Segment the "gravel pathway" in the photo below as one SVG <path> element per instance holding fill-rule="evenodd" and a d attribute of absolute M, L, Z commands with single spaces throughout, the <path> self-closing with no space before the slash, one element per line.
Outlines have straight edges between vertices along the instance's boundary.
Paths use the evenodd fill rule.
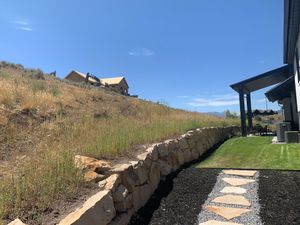
<path fill-rule="evenodd" d="M 220 221 L 225 222 L 233 222 L 238 224 L 249 225 L 263 225 L 259 216 L 260 210 L 258 195 L 258 183 L 259 171 L 252 177 L 248 177 L 233 175 L 224 174 L 222 171 L 217 177 L 217 181 L 212 191 L 205 202 L 202 206 L 202 210 L 198 217 L 198 224 L 200 224 L 212 220 Z M 253 179 L 256 181 L 254 182 L 243 185 L 235 186 L 243 188 L 247 190 L 245 194 L 240 195 L 238 196 L 243 196 L 251 203 L 251 207 L 232 204 L 229 205 L 227 204 L 211 202 L 216 198 L 227 194 L 220 191 L 225 187 L 232 186 L 221 179 L 225 178 L 236 178 L 249 179 Z M 240 216 L 233 218 L 229 220 L 206 209 L 210 206 L 217 206 L 246 209 L 251 210 L 248 212 L 240 215 Z"/>

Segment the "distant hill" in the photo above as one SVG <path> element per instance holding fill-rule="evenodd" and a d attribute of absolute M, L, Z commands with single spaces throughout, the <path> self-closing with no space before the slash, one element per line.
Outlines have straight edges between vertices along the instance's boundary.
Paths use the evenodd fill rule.
<path fill-rule="evenodd" d="M 206 112 L 206 114 L 207 114 L 220 117 L 225 118 L 225 111 L 221 112 Z"/>

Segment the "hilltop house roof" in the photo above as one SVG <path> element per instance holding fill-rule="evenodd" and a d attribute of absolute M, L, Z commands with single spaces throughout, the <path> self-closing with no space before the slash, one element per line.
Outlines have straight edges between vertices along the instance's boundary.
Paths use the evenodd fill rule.
<path fill-rule="evenodd" d="M 80 76 L 84 78 L 85 79 L 86 78 L 86 74 L 84 74 L 78 71 L 74 70 L 73 70 L 64 78 L 67 79 L 71 74 L 75 73 Z M 89 77 L 89 81 L 93 83 L 97 83 L 97 80 L 91 77 Z"/>
<path fill-rule="evenodd" d="M 111 85 L 115 84 L 119 84 L 123 79 L 124 81 L 127 86 L 128 87 L 129 87 L 127 82 L 126 81 L 124 77 L 114 77 L 112 78 L 103 78 L 99 79 L 101 80 L 101 83 Z"/>

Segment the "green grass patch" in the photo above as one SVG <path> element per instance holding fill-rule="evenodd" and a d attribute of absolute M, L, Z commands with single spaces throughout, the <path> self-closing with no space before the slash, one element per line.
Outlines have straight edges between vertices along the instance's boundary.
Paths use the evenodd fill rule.
<path fill-rule="evenodd" d="M 196 166 L 198 168 L 220 168 L 255 169 L 268 169 L 291 170 L 300 170 L 300 144 L 271 144 L 271 137 L 239 137 L 228 140 L 207 159 Z"/>

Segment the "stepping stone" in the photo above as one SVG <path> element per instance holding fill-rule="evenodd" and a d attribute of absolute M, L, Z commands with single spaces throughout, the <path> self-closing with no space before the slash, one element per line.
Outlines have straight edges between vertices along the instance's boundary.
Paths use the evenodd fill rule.
<path fill-rule="evenodd" d="M 244 225 L 242 224 L 231 222 L 224 222 L 213 220 L 211 220 L 203 223 L 199 223 L 199 225 Z"/>
<path fill-rule="evenodd" d="M 239 194 L 245 194 L 247 190 L 243 188 L 231 186 L 226 186 L 228 187 L 224 187 L 221 191 L 222 193 L 226 193 Z"/>
<path fill-rule="evenodd" d="M 216 198 L 211 201 L 217 203 L 230 204 L 246 206 L 251 206 L 250 202 L 243 196 L 231 195 L 228 194 L 228 195 L 221 196 Z"/>
<path fill-rule="evenodd" d="M 223 173 L 226 174 L 231 175 L 246 176 L 251 176 L 251 177 L 255 175 L 257 171 L 253 170 L 223 170 Z"/>
<path fill-rule="evenodd" d="M 244 185 L 250 183 L 254 182 L 256 181 L 252 179 L 236 178 L 222 178 L 222 180 L 231 185 L 236 186 Z"/>
<path fill-rule="evenodd" d="M 207 206 L 206 208 L 210 211 L 219 215 L 229 220 L 233 218 L 239 217 L 240 216 L 245 213 L 249 212 L 251 210 L 239 208 L 222 207 L 218 206 Z"/>

